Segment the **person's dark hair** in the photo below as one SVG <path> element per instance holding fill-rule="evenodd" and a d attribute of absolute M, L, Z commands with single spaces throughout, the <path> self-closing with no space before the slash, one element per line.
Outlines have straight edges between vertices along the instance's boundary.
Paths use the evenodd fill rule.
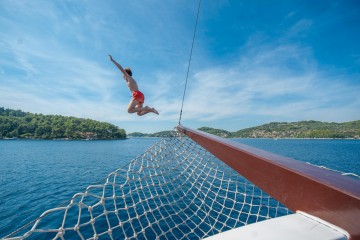
<path fill-rule="evenodd" d="M 125 72 L 131 76 L 132 76 L 132 70 L 128 67 L 124 69 Z"/>

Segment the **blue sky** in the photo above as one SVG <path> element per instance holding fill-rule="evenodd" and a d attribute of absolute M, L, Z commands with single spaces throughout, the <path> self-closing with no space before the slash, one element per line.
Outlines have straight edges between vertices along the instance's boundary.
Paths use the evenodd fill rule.
<path fill-rule="evenodd" d="M 114 0 L 95 1 L 35 0 L 0 0 L 0 106 L 36 113 L 65 115 L 93 119 L 112 123 L 130 132 L 136 131 L 149 133 L 173 129 L 178 123 L 198 3 L 194 0 L 140 0 L 136 1 Z M 275 121 L 288 121 L 315 120 L 331 122 L 360 120 L 360 2 L 356 0 L 323 1 L 280 1 L 202 0 L 198 25 L 182 116 L 182 124 L 192 128 L 205 126 L 234 131 Z M 141 91 L 145 93 L 146 104 L 159 110 L 160 115 L 149 114 L 141 117 L 126 112 L 131 95 L 125 84 L 121 74 L 108 58 L 109 53 L 124 66 L 130 66 Z"/>

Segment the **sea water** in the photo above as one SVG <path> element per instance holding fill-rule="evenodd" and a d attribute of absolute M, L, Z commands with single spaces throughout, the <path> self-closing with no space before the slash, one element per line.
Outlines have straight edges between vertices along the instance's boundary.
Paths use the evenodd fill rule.
<path fill-rule="evenodd" d="M 360 176 L 360 140 L 346 139 L 347 140 L 333 139 L 232 139 L 235 141 L 258 148 L 281 155 L 316 165 L 325 167 L 345 173 L 353 173 Z"/>
<path fill-rule="evenodd" d="M 58 206 L 70 199 L 75 193 L 84 191 L 86 187 L 103 179 L 111 172 L 126 165 L 129 161 L 142 153 L 160 139 L 156 138 L 132 138 L 124 140 L 102 141 L 61 141 L 39 140 L 0 140 L 0 238 L 5 236 L 25 224 L 37 218 L 42 213 L 47 210 Z M 232 139 L 235 141 L 299 160 L 345 172 L 350 172 L 360 175 L 360 140 L 321 140 L 299 139 Z"/>

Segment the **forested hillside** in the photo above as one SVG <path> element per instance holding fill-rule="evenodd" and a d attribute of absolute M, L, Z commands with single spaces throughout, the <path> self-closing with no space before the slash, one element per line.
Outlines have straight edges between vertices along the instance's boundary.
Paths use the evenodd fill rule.
<path fill-rule="evenodd" d="M 175 135 L 171 132 L 173 131 L 162 131 L 160 132 L 153 133 L 151 134 L 146 133 L 134 132 L 127 135 L 130 137 L 172 137 Z"/>
<path fill-rule="evenodd" d="M 289 122 L 291 123 L 283 122 L 274 122 L 267 124 L 255 127 L 243 129 L 232 133 L 231 137 L 248 138 L 360 138 L 360 120 L 356 121 L 342 123 L 328 122 L 311 121 Z"/>
<path fill-rule="evenodd" d="M 206 127 L 197 128 L 198 130 L 226 138 L 351 138 L 360 139 L 360 120 L 355 121 L 341 123 L 313 121 L 287 122 L 274 122 L 255 127 L 247 128 L 234 132 L 230 132 L 225 130 Z M 172 137 L 171 131 L 163 131 L 157 133 L 147 134 L 137 132 L 128 134 L 132 137 Z"/>
<path fill-rule="evenodd" d="M 226 138 L 231 137 L 232 137 L 232 133 L 228 131 L 220 129 L 211 128 L 207 127 L 200 127 L 202 128 L 198 128 L 198 130 L 209 133 L 215 135 Z"/>
<path fill-rule="evenodd" d="M 124 129 L 121 129 L 114 125 L 109 123 L 96 121 L 95 120 L 61 116 L 59 115 L 48 115 L 28 113 L 20 110 L 5 109 L 0 106 L 0 139 L 11 138 L 23 138 L 46 139 L 117 139 L 126 138 L 126 133 Z"/>

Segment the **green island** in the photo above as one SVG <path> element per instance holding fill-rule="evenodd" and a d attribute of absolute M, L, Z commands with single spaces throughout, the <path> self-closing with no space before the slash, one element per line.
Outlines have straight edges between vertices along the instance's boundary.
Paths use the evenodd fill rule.
<path fill-rule="evenodd" d="M 19 110 L 5 109 L 4 107 L 0 107 L 0 139 L 54 139 L 77 140 L 97 140 L 120 139 L 126 139 L 126 131 L 112 124 L 93 120 L 73 117 L 69 117 L 57 115 L 47 115 L 30 113 Z"/>
<path fill-rule="evenodd" d="M 223 137 L 234 138 L 319 138 L 342 139 L 360 139 L 360 120 L 340 123 L 330 122 L 324 122 L 309 120 L 311 121 L 287 122 L 273 122 L 259 126 L 244 129 L 233 132 L 230 132 L 220 129 L 209 128 L 205 127 L 199 128 L 199 130 Z"/>
<path fill-rule="evenodd" d="M 175 135 L 171 132 L 173 131 L 160 131 L 162 132 L 150 133 L 143 133 L 137 132 L 129 133 L 128 136 L 131 137 L 172 137 Z"/>
<path fill-rule="evenodd" d="M 319 138 L 342 139 L 360 139 L 360 120 L 342 123 L 313 121 L 285 122 L 273 122 L 255 127 L 247 128 L 233 132 L 207 127 L 198 128 L 198 130 L 226 138 Z M 172 135 L 171 131 L 164 131 L 157 133 L 150 134 L 136 133 L 131 133 L 127 135 L 130 137 L 171 137 Z"/>

